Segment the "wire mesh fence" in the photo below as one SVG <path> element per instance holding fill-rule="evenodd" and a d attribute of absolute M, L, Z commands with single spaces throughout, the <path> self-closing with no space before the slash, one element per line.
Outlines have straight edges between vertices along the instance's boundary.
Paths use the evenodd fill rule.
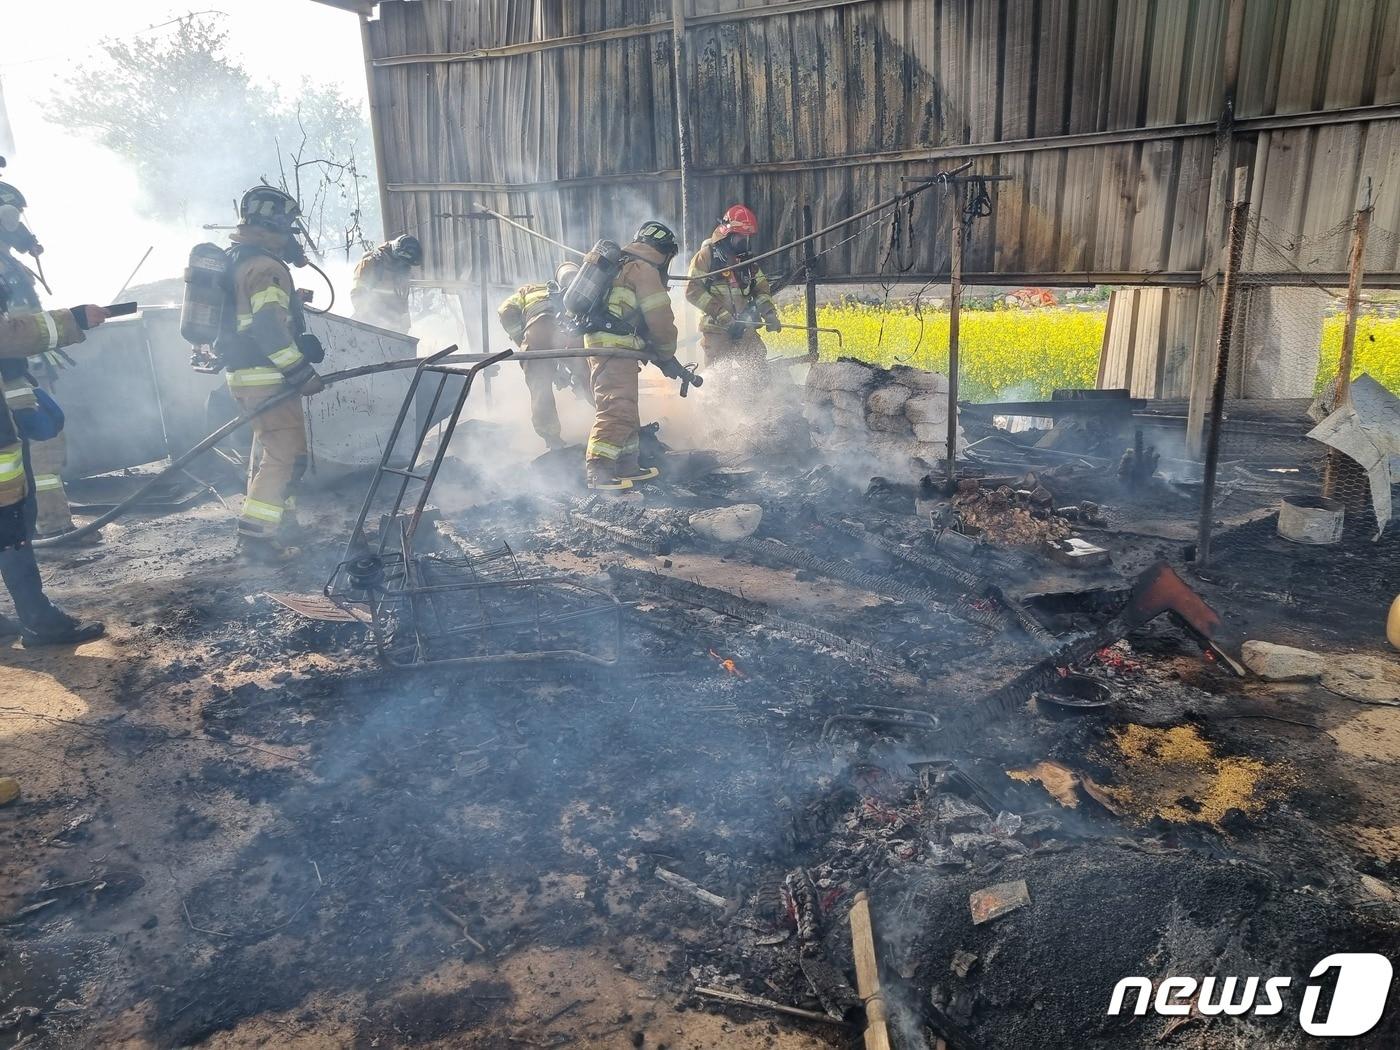
<path fill-rule="evenodd" d="M 1369 211 L 1303 238 L 1288 233 L 1252 213 L 1245 224 L 1239 294 L 1235 298 L 1226 378 L 1226 410 L 1205 424 L 1218 438 L 1220 452 L 1202 515 L 1203 561 L 1213 573 L 1286 594 L 1326 590 L 1364 603 L 1389 602 L 1400 588 L 1400 530 L 1392 522 L 1400 463 L 1400 292 L 1365 287 L 1366 268 L 1394 272 L 1400 235 L 1371 224 Z"/>

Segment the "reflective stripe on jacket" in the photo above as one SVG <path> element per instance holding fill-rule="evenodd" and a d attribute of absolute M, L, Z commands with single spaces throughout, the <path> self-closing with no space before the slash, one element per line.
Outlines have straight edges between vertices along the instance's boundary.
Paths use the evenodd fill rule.
<path fill-rule="evenodd" d="M 557 307 L 548 284 L 528 284 L 517 289 L 515 293 L 503 301 L 498 308 L 498 319 L 513 343 L 518 346 L 524 339 L 525 330 L 540 317 L 557 313 Z"/>
<path fill-rule="evenodd" d="M 264 252 L 250 252 L 236 262 L 232 279 L 237 332 L 248 338 L 269 364 L 229 370 L 228 385 L 233 389 L 274 387 L 284 383 L 287 375 L 306 366 L 305 360 L 296 344 L 296 337 L 300 334 L 299 313 L 291 301 L 295 292 L 290 271 L 285 263 Z M 262 248 L 266 239 L 261 231 L 240 229 L 233 239 L 237 243 Z"/>
<path fill-rule="evenodd" d="M 702 280 L 690 280 L 686 287 L 686 298 L 705 314 L 700 327 L 705 331 L 722 332 L 741 313 L 751 305 L 756 306 L 758 317 L 766 320 L 777 315 L 768 279 L 760 268 L 750 265 L 751 275 L 745 278 L 743 266 L 732 267 L 717 276 Z M 713 271 L 723 261 L 716 258 L 715 245 L 724 235 L 721 228 L 705 241 L 691 260 L 688 275 L 693 277 Z"/>
<path fill-rule="evenodd" d="M 670 295 L 663 282 L 659 268 L 666 261 L 654 247 L 634 241 L 623 249 L 628 258 L 615 278 L 606 301 L 606 314 L 619 324 L 617 332 L 602 329 L 584 334 L 583 345 L 588 348 L 646 349 L 660 357 L 674 356 L 678 335 Z"/>

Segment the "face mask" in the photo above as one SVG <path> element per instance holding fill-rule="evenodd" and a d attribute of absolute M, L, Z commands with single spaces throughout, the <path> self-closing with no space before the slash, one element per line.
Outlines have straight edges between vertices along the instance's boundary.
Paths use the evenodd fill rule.
<path fill-rule="evenodd" d="M 750 242 L 749 236 L 730 234 L 728 240 L 733 251 L 739 254 L 743 254 L 749 252 Z"/>

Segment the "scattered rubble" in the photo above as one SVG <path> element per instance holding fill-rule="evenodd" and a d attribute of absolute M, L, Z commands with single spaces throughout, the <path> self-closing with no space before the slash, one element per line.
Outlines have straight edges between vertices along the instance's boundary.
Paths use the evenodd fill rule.
<path fill-rule="evenodd" d="M 734 506 L 714 508 L 689 515 L 688 524 L 695 533 L 705 539 L 721 543 L 735 543 L 749 537 L 758 529 L 763 517 L 762 507 L 756 504 L 739 504 Z"/>
<path fill-rule="evenodd" d="M 969 907 L 974 925 L 978 925 L 998 918 L 1030 903 L 1029 890 L 1024 879 L 997 884 L 975 891 L 969 896 Z"/>

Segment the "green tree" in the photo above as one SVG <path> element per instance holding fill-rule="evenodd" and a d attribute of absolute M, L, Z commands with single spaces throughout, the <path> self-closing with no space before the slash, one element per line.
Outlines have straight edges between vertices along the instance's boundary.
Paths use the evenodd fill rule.
<path fill-rule="evenodd" d="M 377 234 L 379 222 L 369 128 L 359 105 L 334 89 L 303 80 L 293 96 L 285 98 L 259 82 L 227 51 L 227 36 L 214 16 L 193 16 L 179 20 L 168 34 L 105 43 L 100 60 L 77 67 L 51 101 L 51 119 L 76 133 L 89 135 L 134 166 L 143 192 L 142 209 L 152 217 L 187 223 L 229 222 L 240 193 L 261 180 L 283 187 L 300 198 L 312 234 L 324 250 L 342 248 L 354 253 L 365 236 Z"/>

